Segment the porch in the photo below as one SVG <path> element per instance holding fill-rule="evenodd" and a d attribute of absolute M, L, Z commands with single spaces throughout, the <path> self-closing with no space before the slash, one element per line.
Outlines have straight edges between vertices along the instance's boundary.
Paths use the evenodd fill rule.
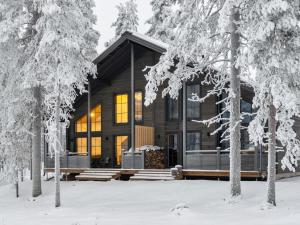
<path fill-rule="evenodd" d="M 171 173 L 170 169 L 159 170 L 147 169 L 122 169 L 108 168 L 100 169 L 80 168 L 61 168 L 61 174 L 81 174 L 85 172 L 91 171 L 95 171 L 100 173 L 105 172 L 110 172 L 114 171 L 118 176 L 115 177 L 115 179 L 123 179 L 128 180 L 128 178 L 140 173 L 142 174 L 146 172 L 155 172 Z M 229 177 L 229 170 L 212 170 L 190 169 L 183 169 L 182 174 L 182 178 L 180 179 L 199 178 L 197 179 L 206 178 L 225 179 Z M 266 171 L 241 171 L 241 179 L 259 179 L 264 180 L 266 177 Z M 50 173 L 54 172 L 54 168 L 44 168 L 45 173 Z"/>

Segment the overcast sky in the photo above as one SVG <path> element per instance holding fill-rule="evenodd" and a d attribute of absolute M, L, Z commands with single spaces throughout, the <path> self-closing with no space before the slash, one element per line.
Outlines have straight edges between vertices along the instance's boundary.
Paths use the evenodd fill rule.
<path fill-rule="evenodd" d="M 117 4 L 126 2 L 126 0 L 95 0 L 96 6 L 94 10 L 98 18 L 96 29 L 100 32 L 101 36 L 99 40 L 98 53 L 102 52 L 104 49 L 104 43 L 110 40 L 114 35 L 114 29 L 110 26 L 116 19 L 118 11 L 117 12 L 116 6 Z M 139 23 L 138 32 L 145 33 L 149 27 L 149 25 L 145 25 L 145 21 L 152 16 L 150 1 L 152 0 L 135 0 L 138 5 L 138 11 Z"/>

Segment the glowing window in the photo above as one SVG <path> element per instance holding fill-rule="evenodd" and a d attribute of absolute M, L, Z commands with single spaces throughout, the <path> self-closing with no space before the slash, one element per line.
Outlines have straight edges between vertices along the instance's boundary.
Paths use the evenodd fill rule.
<path fill-rule="evenodd" d="M 101 137 L 92 137 L 91 140 L 91 155 L 94 157 L 100 157 L 102 152 Z"/>
<path fill-rule="evenodd" d="M 128 94 L 118 94 L 120 95 L 116 95 L 115 100 L 115 119 L 116 123 L 128 123 Z"/>
<path fill-rule="evenodd" d="M 87 153 L 87 138 L 76 138 L 76 142 L 77 150 L 78 155 L 86 155 Z"/>
<path fill-rule="evenodd" d="M 142 92 L 135 92 L 135 121 L 142 121 L 143 107 L 143 101 Z"/>
<path fill-rule="evenodd" d="M 98 105 L 92 109 L 91 112 L 91 131 L 93 132 L 97 131 L 101 131 L 101 105 Z"/>
<path fill-rule="evenodd" d="M 87 132 L 87 115 L 85 115 L 83 116 L 76 121 L 76 132 Z"/>
<path fill-rule="evenodd" d="M 116 159 L 117 165 L 120 165 L 121 164 L 122 156 L 122 150 L 128 150 L 128 136 L 116 136 L 115 143 L 116 155 Z"/>

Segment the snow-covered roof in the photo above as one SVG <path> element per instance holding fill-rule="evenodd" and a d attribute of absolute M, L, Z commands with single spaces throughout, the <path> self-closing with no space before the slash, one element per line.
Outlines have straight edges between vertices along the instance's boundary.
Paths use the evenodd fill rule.
<path fill-rule="evenodd" d="M 158 40 L 142 34 L 136 32 L 130 31 L 126 31 L 101 53 L 94 61 L 95 64 L 97 64 L 107 57 L 108 56 L 114 51 L 122 44 L 126 41 L 128 40 L 141 45 L 150 49 L 158 52 L 161 53 L 165 52 L 168 46 L 167 44 Z"/>

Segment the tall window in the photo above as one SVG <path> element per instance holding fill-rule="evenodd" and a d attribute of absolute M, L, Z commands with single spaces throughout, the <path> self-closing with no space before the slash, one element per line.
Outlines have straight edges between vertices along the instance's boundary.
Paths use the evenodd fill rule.
<path fill-rule="evenodd" d="M 101 131 L 101 105 L 98 105 L 92 109 L 91 112 L 91 131 L 94 132 Z"/>
<path fill-rule="evenodd" d="M 241 104 L 240 105 L 241 109 L 241 113 L 247 113 L 251 114 L 252 112 L 252 107 L 251 103 L 248 102 L 244 100 L 241 100 Z M 243 118 L 242 123 L 246 123 L 247 125 L 251 122 L 252 118 L 251 115 L 243 115 Z"/>
<path fill-rule="evenodd" d="M 86 155 L 87 153 L 87 138 L 85 137 L 79 137 L 81 138 L 76 138 L 77 151 L 78 155 Z"/>
<path fill-rule="evenodd" d="M 250 142 L 248 130 L 245 128 L 249 126 L 249 124 L 252 120 L 253 119 L 251 115 L 243 115 L 242 124 L 240 124 L 244 127 L 241 130 L 241 149 L 249 149 L 249 148 L 254 145 Z M 248 102 L 244 100 L 241 100 L 240 106 L 241 110 L 241 113 L 247 113 L 251 114 L 252 112 L 252 107 L 251 103 Z"/>
<path fill-rule="evenodd" d="M 170 120 L 174 120 L 178 119 L 178 100 L 176 99 L 172 99 L 172 98 L 168 96 L 167 99 L 167 119 Z"/>
<path fill-rule="evenodd" d="M 119 165 L 121 164 L 122 156 L 122 150 L 128 150 L 128 136 L 116 136 L 115 141 L 116 158 L 116 162 L 118 166 Z"/>
<path fill-rule="evenodd" d="M 142 92 L 135 92 L 135 121 L 139 122 L 142 121 L 143 113 L 143 97 Z"/>
<path fill-rule="evenodd" d="M 83 116 L 76 121 L 76 132 L 87 132 L 87 115 L 85 115 Z"/>
<path fill-rule="evenodd" d="M 128 94 L 120 94 L 115 96 L 115 119 L 116 123 L 128 123 Z"/>
<path fill-rule="evenodd" d="M 194 84 L 196 85 L 188 85 L 187 88 L 187 118 L 190 119 L 196 119 L 200 118 L 200 102 L 196 102 L 188 100 L 190 99 L 194 96 L 192 95 L 195 94 L 200 97 L 200 85 L 198 84 Z"/>
<path fill-rule="evenodd" d="M 94 157 L 100 157 L 102 152 L 101 137 L 92 137 L 91 140 L 91 155 Z"/>
<path fill-rule="evenodd" d="M 187 144 L 186 149 L 190 151 L 196 150 L 200 150 L 201 148 L 201 134 L 197 132 L 189 132 L 191 133 L 187 133 L 186 140 Z"/>

